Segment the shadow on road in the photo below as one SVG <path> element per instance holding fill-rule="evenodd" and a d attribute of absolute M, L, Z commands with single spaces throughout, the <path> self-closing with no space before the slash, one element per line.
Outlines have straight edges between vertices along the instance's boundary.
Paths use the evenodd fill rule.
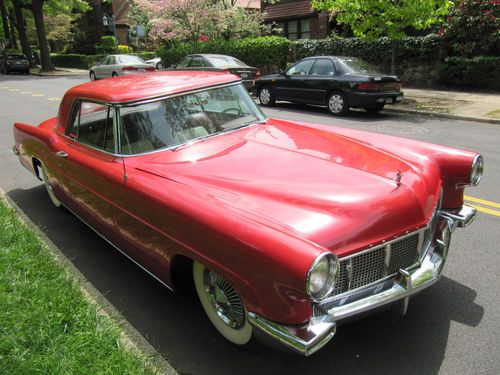
<path fill-rule="evenodd" d="M 468 287 L 445 277 L 433 287 L 412 298 L 407 317 L 399 317 L 388 311 L 339 328 L 336 337 L 323 349 L 311 357 L 305 358 L 275 351 L 254 342 L 244 349 L 238 348 L 223 340 L 210 324 L 196 299 L 190 296 L 181 296 L 166 289 L 104 241 L 84 224 L 67 211 L 55 209 L 50 203 L 44 189 L 41 185 L 28 190 L 14 189 L 7 194 L 24 212 L 60 249 L 80 271 L 171 364 L 183 374 L 304 374 L 308 373 L 329 374 L 340 373 L 359 374 L 372 373 L 395 374 L 437 374 L 441 366 L 447 344 L 451 320 L 470 326 L 478 325 L 484 314 L 484 308 L 475 303 L 476 292 Z"/>

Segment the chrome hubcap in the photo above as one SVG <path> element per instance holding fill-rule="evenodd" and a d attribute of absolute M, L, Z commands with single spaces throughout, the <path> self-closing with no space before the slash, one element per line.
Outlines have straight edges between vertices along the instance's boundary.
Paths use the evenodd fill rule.
<path fill-rule="evenodd" d="M 260 95 L 260 99 L 263 104 L 267 104 L 270 102 L 271 94 L 269 90 L 270 89 L 265 88 L 261 90 Z"/>
<path fill-rule="evenodd" d="M 342 111 L 344 105 L 344 101 L 342 97 L 343 96 L 337 95 L 339 94 L 335 94 L 331 96 L 329 100 L 329 107 L 332 112 L 337 113 L 341 111 Z"/>
<path fill-rule="evenodd" d="M 216 273 L 209 270 L 205 269 L 203 280 L 204 280 L 204 287 L 212 306 L 219 317 L 223 321 L 230 327 L 234 329 L 239 329 L 243 327 L 245 323 L 245 311 L 240 296 L 229 283 Z"/>

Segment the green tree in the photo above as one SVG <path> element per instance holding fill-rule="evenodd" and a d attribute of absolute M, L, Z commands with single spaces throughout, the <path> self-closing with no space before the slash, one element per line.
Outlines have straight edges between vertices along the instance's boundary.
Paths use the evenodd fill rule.
<path fill-rule="evenodd" d="M 349 25 L 355 35 L 362 38 L 373 39 L 385 36 L 395 39 L 400 39 L 406 36 L 405 30 L 409 28 L 424 30 L 436 24 L 442 23 L 451 3 L 449 0 L 312 0 L 312 6 L 319 11 L 328 11 L 340 23 Z M 395 74 L 396 47 L 393 43 L 392 54 L 392 73 Z"/>

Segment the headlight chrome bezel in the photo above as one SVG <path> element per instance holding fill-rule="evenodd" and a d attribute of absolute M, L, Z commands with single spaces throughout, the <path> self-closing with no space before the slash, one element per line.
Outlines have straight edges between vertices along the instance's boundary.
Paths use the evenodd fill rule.
<path fill-rule="evenodd" d="M 311 265 L 308 271 L 306 279 L 306 292 L 309 297 L 315 302 L 321 301 L 331 293 L 335 287 L 338 276 L 340 269 L 338 258 L 332 253 L 328 252 L 323 252 L 317 256 Z M 325 258 L 328 262 L 328 277 L 325 281 L 323 287 L 319 291 L 315 292 L 311 291 L 311 280 L 315 270 L 320 264 L 320 263 L 325 261 Z"/>
<path fill-rule="evenodd" d="M 482 177 L 484 169 L 484 159 L 482 155 L 481 154 L 477 154 L 472 161 L 470 179 L 470 184 L 473 186 L 477 186 L 479 183 Z"/>

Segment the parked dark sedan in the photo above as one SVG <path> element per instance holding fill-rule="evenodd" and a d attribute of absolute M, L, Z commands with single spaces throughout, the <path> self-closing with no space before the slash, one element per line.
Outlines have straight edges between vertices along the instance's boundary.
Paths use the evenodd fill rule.
<path fill-rule="evenodd" d="M 193 55 L 189 55 L 180 60 L 177 64 L 173 65 L 170 69 L 185 70 L 198 70 L 223 71 L 240 76 L 244 85 L 248 90 L 252 89 L 255 79 L 260 77 L 260 69 L 252 67 L 234 57 L 225 55 L 213 54 L 195 54 Z"/>
<path fill-rule="evenodd" d="M 25 74 L 29 74 L 30 70 L 28 60 L 25 55 L 21 54 L 8 54 L 0 57 L 0 70 L 3 74 L 7 74 L 10 72 L 21 72 Z"/>
<path fill-rule="evenodd" d="M 256 80 L 253 90 L 254 95 L 258 96 L 261 104 L 266 106 L 273 105 L 277 100 L 281 100 L 311 104 L 326 105 L 330 113 L 337 115 L 342 115 L 348 112 L 350 108 L 362 108 L 371 113 L 376 113 L 383 109 L 385 104 L 393 104 L 402 100 L 401 83 L 398 77 L 381 74 L 371 65 L 359 58 L 339 56 L 315 56 L 306 58 L 292 65 L 286 72 L 262 77 Z"/>

